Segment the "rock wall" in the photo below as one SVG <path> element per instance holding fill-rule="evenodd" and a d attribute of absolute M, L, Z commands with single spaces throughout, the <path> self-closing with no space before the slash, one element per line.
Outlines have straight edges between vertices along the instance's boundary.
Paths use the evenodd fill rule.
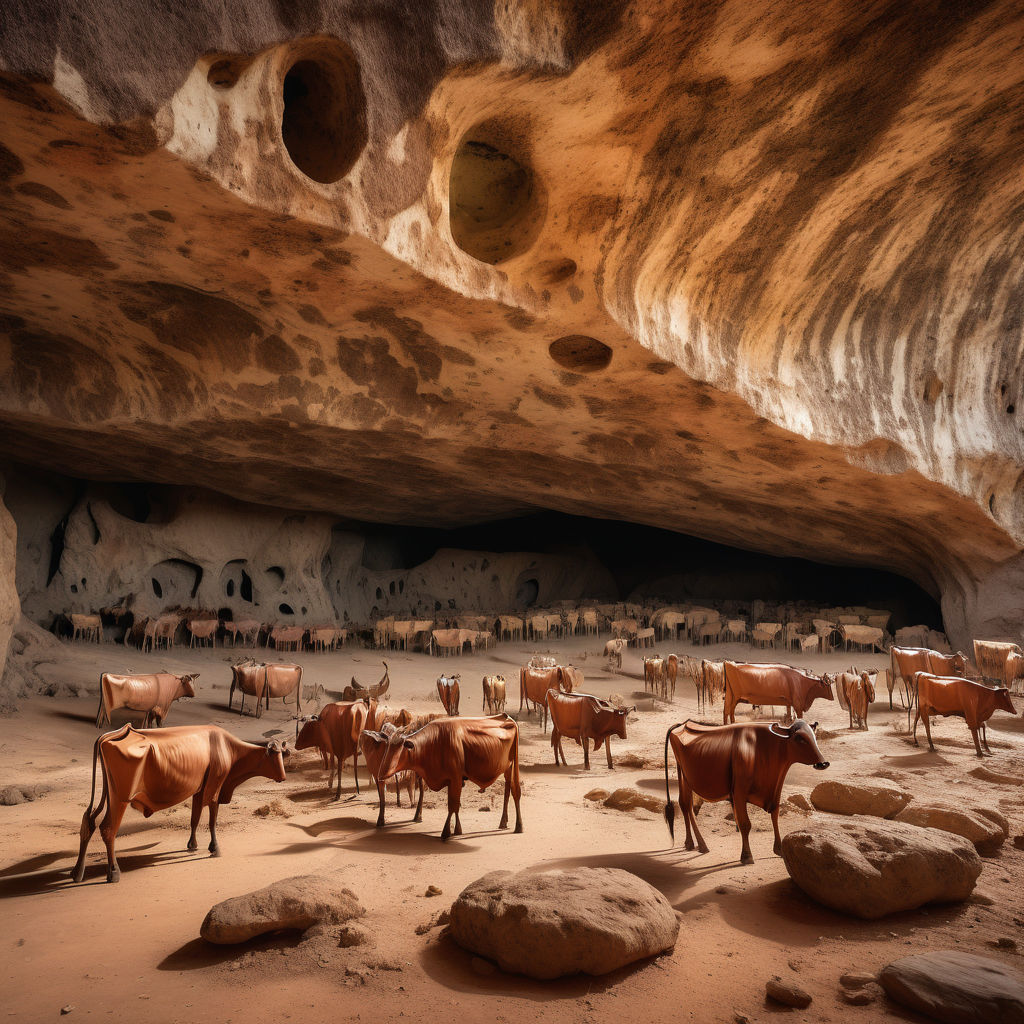
<path fill-rule="evenodd" d="M 1024 67 L 1018 56 L 1024 13 L 1017 3 L 803 4 L 781 0 L 583 4 L 529 0 L 237 5 L 198 0 L 186 16 L 102 0 L 40 5 L 17 0 L 5 9 L 0 88 L 0 433 L 4 455 L 80 478 L 203 486 L 248 502 L 368 521 L 456 526 L 544 508 L 653 525 L 755 550 L 902 572 L 941 599 L 947 632 L 959 647 L 979 635 L 1020 640 L 1024 542 L 1023 395 L 1024 208 L 1020 203 Z M 297 581 L 290 596 L 314 608 L 310 584 Z M 167 586 L 188 588 L 187 570 L 170 566 Z"/>
<path fill-rule="evenodd" d="M 5 710 L 12 706 L 17 695 L 13 685 L 4 678 L 3 668 L 6 664 L 15 628 L 21 615 L 21 609 L 15 582 L 15 566 L 17 550 L 17 528 L 13 518 L 3 502 L 4 484 L 3 477 L 0 477 L 0 710 Z"/>

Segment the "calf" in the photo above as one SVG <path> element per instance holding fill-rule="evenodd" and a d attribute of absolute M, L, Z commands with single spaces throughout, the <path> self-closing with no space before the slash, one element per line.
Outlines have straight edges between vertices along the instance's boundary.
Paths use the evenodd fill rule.
<path fill-rule="evenodd" d="M 459 684 L 460 674 L 454 674 L 450 676 L 441 675 L 437 680 L 436 687 L 442 705 L 449 716 L 457 717 L 459 713 L 460 688 Z"/>
<path fill-rule="evenodd" d="M 506 681 L 503 675 L 490 675 L 483 677 L 482 683 L 483 693 L 483 703 L 482 710 L 486 710 L 492 714 L 503 713 L 506 702 Z"/>
<path fill-rule="evenodd" d="M 199 676 L 199 672 L 179 676 L 164 672 L 152 674 L 133 675 L 103 674 L 100 680 L 100 698 L 96 721 L 97 727 L 111 723 L 111 713 L 122 708 L 146 713 L 144 727 L 154 721 L 158 727 L 162 726 L 173 702 L 182 698 L 193 698 L 195 694 L 194 682 Z"/>
<path fill-rule="evenodd" d="M 128 805 L 150 817 L 154 812 L 174 806 L 192 797 L 191 835 L 186 849 L 197 850 L 196 832 L 203 807 L 209 807 L 210 853 L 220 855 L 215 831 L 219 805 L 229 803 L 237 786 L 253 777 L 266 777 L 279 783 L 285 780 L 284 758 L 288 749 L 275 741 L 265 746 L 243 742 L 217 726 L 205 725 L 155 730 L 138 730 L 129 725 L 98 737 L 94 746 L 90 803 L 82 819 L 80 853 L 71 877 L 80 883 L 84 876 L 86 849 L 95 830 L 97 818 L 106 804 L 108 812 L 99 828 L 107 850 L 107 882 L 117 882 L 121 877 L 114 850 L 117 832 Z M 97 758 L 102 765 L 103 789 L 100 804 L 94 808 Z"/>
<path fill-rule="evenodd" d="M 358 769 L 359 737 L 368 724 L 376 721 L 377 704 L 374 699 L 349 702 L 337 702 L 326 705 L 319 714 L 306 720 L 298 734 L 296 741 L 296 749 L 316 748 L 327 751 L 331 760 L 331 767 L 328 783 L 330 788 L 336 766 L 337 778 L 334 800 L 340 799 L 342 767 L 349 756 L 354 758 L 353 770 L 357 795 L 359 791 Z"/>
<path fill-rule="evenodd" d="M 590 759 L 588 741 L 592 741 L 595 754 L 604 743 L 609 770 L 614 767 L 610 750 L 610 738 L 614 735 L 626 740 L 626 722 L 628 714 L 636 707 L 619 708 L 593 695 L 578 693 L 567 694 L 553 689 L 547 692 L 547 704 L 552 724 L 551 744 L 554 752 L 556 767 L 560 761 L 567 766 L 567 762 L 561 744 L 561 737 L 566 736 L 582 744 L 585 769 L 590 770 Z"/>
<path fill-rule="evenodd" d="M 781 855 L 781 839 L 778 826 L 778 817 L 782 788 L 789 769 L 795 763 L 808 764 L 821 771 L 827 768 L 816 742 L 813 727 L 799 719 L 786 728 L 770 723 L 747 723 L 713 726 L 687 721 L 669 728 L 665 741 L 666 822 L 674 840 L 675 808 L 671 800 L 668 773 L 668 750 L 670 742 L 676 762 L 679 790 L 678 801 L 686 826 L 686 850 L 694 849 L 694 836 L 701 854 L 709 850 L 697 827 L 693 794 L 711 803 L 729 798 L 742 839 L 741 864 L 753 863 L 749 842 L 750 823 L 747 803 L 761 807 L 771 815 L 775 839 L 774 852 Z"/>
<path fill-rule="evenodd" d="M 816 698 L 834 700 L 832 688 L 829 682 L 784 665 L 739 664 L 727 661 L 725 665 L 724 723 L 735 722 L 735 709 L 740 702 L 761 706 L 785 706 L 787 721 L 795 710 L 796 718 L 801 718 Z"/>
<path fill-rule="evenodd" d="M 365 733 L 364 750 L 371 746 L 379 752 L 379 780 L 383 781 L 402 771 L 413 771 L 432 792 L 448 788 L 448 814 L 440 837 L 446 842 L 452 834 L 461 835 L 460 808 L 463 783 L 469 781 L 484 791 L 500 777 L 505 779 L 503 810 L 499 828 L 507 828 L 509 795 L 514 799 L 516 814 L 515 833 L 523 832 L 520 810 L 520 784 L 518 746 L 519 736 L 516 722 L 506 714 L 487 718 L 445 718 L 437 720 L 410 734 Z M 453 816 L 455 820 L 454 834 L 450 829 Z M 377 823 L 384 822 L 381 814 Z"/>
<path fill-rule="evenodd" d="M 978 757 L 991 753 L 987 743 L 985 724 L 996 710 L 1002 710 L 1014 715 L 1016 711 L 1006 687 L 991 688 L 981 683 L 955 677 L 942 677 L 918 671 L 911 682 L 918 696 L 918 704 L 913 729 L 914 743 L 918 746 L 916 735 L 918 721 L 923 718 L 930 751 L 935 750 L 930 731 L 930 719 L 932 715 L 964 717 L 972 736 Z"/>

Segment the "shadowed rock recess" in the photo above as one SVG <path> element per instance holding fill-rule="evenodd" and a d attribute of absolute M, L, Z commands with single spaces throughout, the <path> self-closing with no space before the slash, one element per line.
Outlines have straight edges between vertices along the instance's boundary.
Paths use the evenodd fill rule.
<path fill-rule="evenodd" d="M 0 456 L 80 480 L 199 486 L 250 503 L 379 523 L 460 527 L 543 509 L 655 526 L 752 550 L 902 573 L 940 599 L 947 632 L 962 647 L 975 635 L 1019 640 L 1024 608 L 1022 441 L 1024 63 L 1018 58 L 1024 15 L 1019 3 L 667 2 L 649 4 L 464 0 L 322 4 L 200 1 L 158 12 L 136 3 L 12 0 L 0 36 Z M 172 586 L 200 588 L 192 565 L 165 565 Z"/>

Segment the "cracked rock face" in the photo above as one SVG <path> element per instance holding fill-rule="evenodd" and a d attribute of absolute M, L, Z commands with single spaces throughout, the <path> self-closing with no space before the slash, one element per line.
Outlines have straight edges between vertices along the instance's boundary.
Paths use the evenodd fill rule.
<path fill-rule="evenodd" d="M 1024 207 L 1020 202 L 1024 70 L 1014 54 L 1024 23 L 1019 5 L 772 3 L 551 4 L 525 0 L 316 5 L 194 3 L 180 22 L 140 5 L 58 4 L 44 18 L 28 0 L 16 0 L 0 43 L 0 432 L 3 455 L 82 478 L 200 485 L 245 501 L 380 522 L 456 526 L 543 508 L 650 524 L 761 551 L 897 570 L 941 597 L 947 631 L 960 647 L 974 635 L 1019 640 L 1024 522 L 1021 500 Z"/>

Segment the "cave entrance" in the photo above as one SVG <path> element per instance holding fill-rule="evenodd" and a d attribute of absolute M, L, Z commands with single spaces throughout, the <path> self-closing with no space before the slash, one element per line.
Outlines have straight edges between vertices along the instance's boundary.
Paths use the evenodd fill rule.
<path fill-rule="evenodd" d="M 532 607 L 536 604 L 539 594 L 539 584 L 537 579 L 533 578 L 529 578 L 520 581 L 517 587 L 515 598 L 515 604 L 518 610 Z"/>

